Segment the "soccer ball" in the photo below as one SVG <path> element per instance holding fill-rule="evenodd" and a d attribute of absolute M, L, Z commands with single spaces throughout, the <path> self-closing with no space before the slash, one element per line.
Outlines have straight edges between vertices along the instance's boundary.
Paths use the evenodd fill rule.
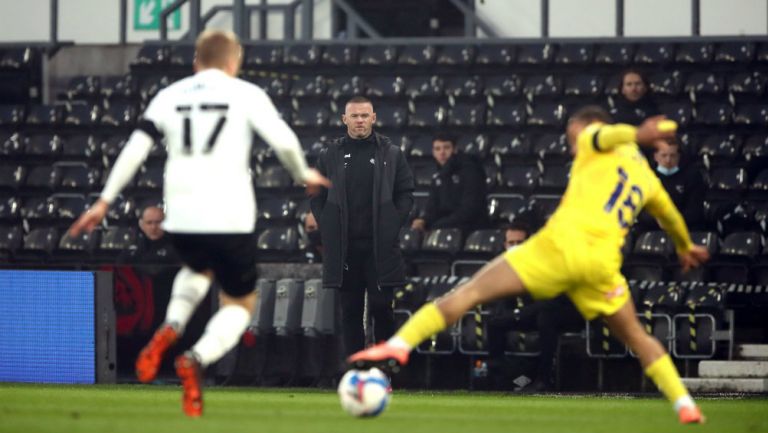
<path fill-rule="evenodd" d="M 391 397 L 391 389 L 390 382 L 386 375 L 380 370 L 376 368 L 368 370 L 349 370 L 342 378 L 339 383 L 338 390 L 341 405 L 344 410 L 351 415 L 358 417 L 372 417 L 381 414 L 389 404 Z"/>

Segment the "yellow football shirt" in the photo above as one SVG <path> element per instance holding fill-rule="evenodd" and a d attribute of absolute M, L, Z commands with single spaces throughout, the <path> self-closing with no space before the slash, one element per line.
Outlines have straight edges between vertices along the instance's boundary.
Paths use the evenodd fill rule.
<path fill-rule="evenodd" d="M 655 217 L 670 235 L 678 251 L 688 251 L 692 245 L 686 225 L 664 188 L 635 143 L 636 130 L 633 126 L 621 124 L 611 125 L 593 123 L 581 132 L 577 140 L 577 152 L 571 169 L 569 183 L 560 205 L 544 228 L 556 231 L 578 230 L 615 245 L 620 248 L 638 213 L 644 208 Z"/>

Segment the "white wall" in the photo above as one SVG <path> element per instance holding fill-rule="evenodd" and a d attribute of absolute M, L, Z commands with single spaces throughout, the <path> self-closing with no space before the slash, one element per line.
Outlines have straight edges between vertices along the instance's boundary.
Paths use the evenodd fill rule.
<path fill-rule="evenodd" d="M 59 0 L 59 40 L 73 41 L 77 44 L 91 44 L 95 43 L 108 44 L 119 42 L 119 0 Z M 49 40 L 50 0 L 0 0 L 0 42 L 14 42 L 45 41 Z M 314 12 L 314 38 L 326 39 L 330 37 L 330 19 L 331 9 L 330 0 L 317 0 Z M 134 0 L 129 0 L 127 14 L 127 39 L 129 43 L 138 43 L 148 39 L 153 40 L 159 39 L 159 31 L 133 30 Z M 283 39 L 283 19 L 281 14 L 271 13 L 268 17 L 268 39 Z M 232 29 L 231 13 L 222 12 L 209 22 L 209 28 Z M 189 5 L 184 5 L 181 9 L 181 29 L 177 31 L 169 30 L 169 37 L 176 40 L 188 29 Z M 231 5 L 233 0 L 203 0 L 201 6 L 203 13 L 214 5 Z M 252 35 L 258 36 L 258 14 L 254 13 L 251 21 Z M 301 8 L 296 13 L 296 36 L 300 36 Z M 293 0 L 269 0 L 269 4 L 283 4 Z M 260 4 L 259 0 L 249 0 L 246 4 Z"/>
<path fill-rule="evenodd" d="M 549 0 L 549 36 L 554 37 L 595 37 L 612 36 L 616 34 L 615 0 Z M 691 0 L 625 0 L 624 11 L 624 36 L 692 36 L 691 13 Z M 764 35 L 768 33 L 768 0 L 701 0 L 700 31 L 702 35 Z M 476 12 L 502 37 L 541 37 L 541 0 L 475 0 Z M 478 36 L 485 36 L 479 30 Z"/>
<path fill-rule="evenodd" d="M 768 27 L 768 2 L 764 0 L 701 0 L 701 14 L 700 29 L 702 35 L 765 35 Z"/>

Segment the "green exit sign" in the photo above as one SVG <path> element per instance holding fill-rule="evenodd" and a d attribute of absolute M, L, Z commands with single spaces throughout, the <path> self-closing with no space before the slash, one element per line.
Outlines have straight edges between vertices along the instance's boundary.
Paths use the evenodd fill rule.
<path fill-rule="evenodd" d="M 173 0 L 134 0 L 134 30 L 159 30 L 161 13 L 163 9 L 173 2 Z M 170 19 L 168 25 L 168 29 L 172 30 L 176 30 L 180 29 L 181 23 L 181 14 L 179 8 L 170 15 Z"/>

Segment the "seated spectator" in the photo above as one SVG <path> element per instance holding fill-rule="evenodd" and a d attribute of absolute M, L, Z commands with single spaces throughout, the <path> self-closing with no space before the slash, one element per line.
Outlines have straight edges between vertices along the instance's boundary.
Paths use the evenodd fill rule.
<path fill-rule="evenodd" d="M 425 211 L 423 215 L 415 219 L 412 223 L 412 228 L 419 230 L 431 230 L 441 228 L 457 228 L 467 231 L 484 227 L 486 210 L 485 175 L 482 166 L 477 159 L 472 156 L 463 154 L 457 152 L 454 138 L 446 134 L 440 133 L 435 136 L 432 149 L 434 158 L 439 169 L 433 176 Z"/>
<path fill-rule="evenodd" d="M 142 212 L 138 223 L 140 231 L 136 244 L 132 246 L 117 259 L 119 263 L 173 264 L 178 264 L 179 260 L 169 238 L 167 237 L 161 225 L 165 217 L 164 212 L 161 208 L 154 206 L 147 206 Z"/>
<path fill-rule="evenodd" d="M 539 353 L 535 380 L 523 389 L 543 392 L 553 387 L 552 375 L 555 367 L 555 358 L 560 332 L 580 330 L 584 325 L 584 321 L 571 301 L 564 294 L 551 300 L 524 305 L 514 298 L 499 302 L 488 321 L 489 372 L 497 378 L 502 377 L 506 360 L 504 352 L 507 346 L 507 333 L 511 331 L 539 331 Z M 505 248 L 514 248 L 528 237 L 528 227 L 522 223 L 513 223 L 505 228 Z"/>
<path fill-rule="evenodd" d="M 608 109 L 615 123 L 625 123 L 637 126 L 644 120 L 650 116 L 658 114 L 658 108 L 648 94 L 648 86 L 647 81 L 643 75 L 638 71 L 633 69 L 628 69 L 622 74 L 622 78 L 619 90 L 620 94 L 615 98 L 609 99 L 609 105 Z"/>
<path fill-rule="evenodd" d="M 677 142 L 660 140 L 656 145 L 654 156 L 657 174 L 668 194 L 685 219 L 689 227 L 697 228 L 703 224 L 703 203 L 706 192 L 706 183 L 701 173 L 696 166 L 680 166 L 680 147 Z"/>

